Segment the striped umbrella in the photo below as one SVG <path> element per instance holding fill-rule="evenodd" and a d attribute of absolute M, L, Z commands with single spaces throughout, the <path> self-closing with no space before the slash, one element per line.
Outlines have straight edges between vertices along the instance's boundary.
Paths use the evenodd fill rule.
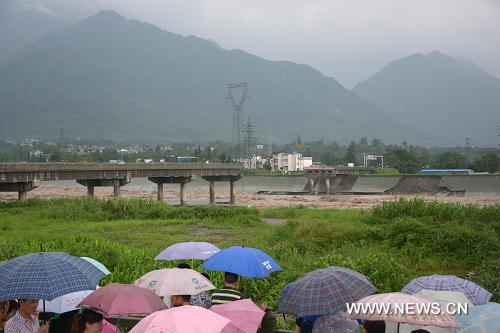
<path fill-rule="evenodd" d="M 355 271 L 345 268 L 333 266 L 328 268 L 316 270 L 307 274 L 303 277 L 286 287 L 281 299 L 278 310 L 279 312 L 290 314 L 301 317 L 312 315 L 332 315 L 342 311 L 347 303 L 351 303 L 376 292 L 376 288 L 371 283 L 367 277 Z"/>
<path fill-rule="evenodd" d="M 63 295 L 78 291 L 94 289 L 102 277 L 106 276 L 103 272 L 87 261 L 83 259 L 61 252 L 40 252 L 17 257 L 10 260 L 0 267 L 0 301 L 16 299 L 33 299 L 52 300 Z"/>
<path fill-rule="evenodd" d="M 433 312 L 431 302 L 422 298 L 402 293 L 386 293 L 368 296 L 352 304 L 351 311 L 345 315 L 351 319 L 374 320 L 388 321 L 398 323 L 406 323 L 425 326 L 448 327 L 458 328 L 462 326 L 452 316 L 444 311 L 441 311 L 440 307 L 437 308 L 437 313 Z"/>
<path fill-rule="evenodd" d="M 419 292 L 423 289 L 431 290 L 454 291 L 462 292 L 474 305 L 486 304 L 491 299 L 492 294 L 478 285 L 468 280 L 462 279 L 453 275 L 433 275 L 429 276 L 424 276 L 416 278 L 409 282 L 401 291 L 405 293 L 413 295 Z"/>

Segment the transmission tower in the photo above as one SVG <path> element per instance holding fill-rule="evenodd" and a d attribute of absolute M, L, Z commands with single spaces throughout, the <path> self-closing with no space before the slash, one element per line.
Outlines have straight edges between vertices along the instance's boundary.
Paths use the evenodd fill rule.
<path fill-rule="evenodd" d="M 268 157 L 272 157 L 273 150 L 272 145 L 273 147 L 272 138 L 272 128 L 268 128 L 269 137 L 268 148 Z"/>
<path fill-rule="evenodd" d="M 245 156 L 243 157 L 250 158 L 251 158 L 253 154 L 254 146 L 255 148 L 256 138 L 255 136 L 256 132 L 255 127 L 251 122 L 249 117 L 247 121 L 247 122 L 242 129 L 244 136 Z"/>
<path fill-rule="evenodd" d="M 248 94 L 248 82 L 241 82 L 243 83 L 232 84 L 228 84 L 227 88 L 227 92 L 226 99 L 230 100 L 233 107 L 233 117 L 232 140 L 232 144 L 233 154 L 237 159 L 241 158 L 241 117 L 243 109 L 244 104 Z M 239 100 L 236 100 L 233 93 L 237 91 L 241 91 L 241 96 Z"/>
<path fill-rule="evenodd" d="M 469 149 L 469 147 L 470 149 L 472 145 L 471 142 L 471 138 L 465 138 L 465 148 Z"/>

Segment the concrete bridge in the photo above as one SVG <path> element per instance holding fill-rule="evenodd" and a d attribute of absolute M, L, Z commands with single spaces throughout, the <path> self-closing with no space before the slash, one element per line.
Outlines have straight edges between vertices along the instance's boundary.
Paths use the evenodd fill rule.
<path fill-rule="evenodd" d="M 149 164 L 139 163 L 114 164 L 98 163 L 0 163 L 0 192 L 18 192 L 18 200 L 25 200 L 28 192 L 36 188 L 44 181 L 75 180 L 80 184 L 87 187 L 87 195 L 93 196 L 95 186 L 109 186 L 114 188 L 114 196 L 119 197 L 121 187 L 129 183 L 131 178 L 144 177 L 157 184 L 157 194 L 158 200 L 163 200 L 163 184 L 180 184 L 180 201 L 181 205 L 185 204 L 185 185 L 191 181 L 193 176 L 198 176 L 209 182 L 210 204 L 215 204 L 215 182 L 230 181 L 230 203 L 235 204 L 234 182 L 241 178 L 241 165 L 235 164 L 172 163 L 153 163 Z"/>
<path fill-rule="evenodd" d="M 328 195 L 332 193 L 332 189 L 340 185 L 340 181 L 345 177 L 351 175 L 368 174 L 372 174 L 378 168 L 372 167 L 317 167 L 311 168 L 304 169 L 304 175 L 308 181 L 308 189 L 310 194 L 316 194 L 315 188 L 318 183 L 324 182 L 326 187 L 325 193 Z"/>

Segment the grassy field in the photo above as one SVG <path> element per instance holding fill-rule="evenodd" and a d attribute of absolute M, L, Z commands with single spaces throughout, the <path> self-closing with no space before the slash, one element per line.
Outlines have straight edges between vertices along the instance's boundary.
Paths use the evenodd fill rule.
<path fill-rule="evenodd" d="M 242 245 L 260 248 L 272 255 L 283 268 L 282 272 L 277 273 L 264 280 L 245 279 L 241 287 L 244 294 L 275 308 L 284 286 L 309 271 L 333 265 L 353 268 L 369 276 L 381 292 L 397 291 L 414 277 L 436 273 L 453 274 L 471 279 L 495 294 L 494 299 L 499 302 L 500 280 L 500 206 L 479 207 L 440 203 L 426 203 L 419 199 L 382 204 L 370 211 L 303 208 L 252 209 L 240 207 L 175 207 L 139 199 L 81 199 L 32 199 L 19 203 L 0 203 L 0 260 L 38 251 L 41 242 L 45 251 L 65 251 L 75 255 L 92 257 L 104 263 L 113 273 L 101 282 L 131 282 L 150 270 L 172 266 L 176 263 L 154 261 L 156 254 L 173 243 L 187 241 L 208 241 L 223 247 Z M 280 225 L 267 225 L 261 218 L 275 218 L 287 221 Z M 211 277 L 215 285 L 221 284 L 221 274 L 210 272 Z"/>

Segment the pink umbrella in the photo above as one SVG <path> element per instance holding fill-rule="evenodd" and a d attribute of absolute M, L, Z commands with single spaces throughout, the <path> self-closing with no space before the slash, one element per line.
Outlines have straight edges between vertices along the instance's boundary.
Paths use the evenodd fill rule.
<path fill-rule="evenodd" d="M 129 333 L 218 333 L 241 333 L 241 331 L 233 326 L 230 320 L 219 315 L 213 312 L 197 306 L 184 305 L 166 310 L 156 312 L 148 316 L 142 320 L 129 331 Z"/>
<path fill-rule="evenodd" d="M 265 313 L 249 299 L 244 299 L 242 300 L 234 301 L 224 304 L 211 306 L 210 310 L 218 314 L 231 320 L 234 326 L 246 333 L 255 333 L 260 326 Z"/>
<path fill-rule="evenodd" d="M 103 322 L 102 333 L 115 333 L 119 332 L 118 328 L 112 324 L 105 320 L 103 320 Z"/>
<path fill-rule="evenodd" d="M 390 322 L 414 324 L 426 326 L 432 326 L 448 328 L 451 327 L 456 328 L 461 327 L 460 323 L 454 319 L 451 315 L 442 310 L 439 304 L 434 305 L 428 300 L 415 296 L 402 293 L 387 293 L 371 295 L 360 300 L 353 304 L 348 304 L 348 313 L 346 316 L 352 319 L 375 320 L 390 321 Z"/>
<path fill-rule="evenodd" d="M 146 316 L 156 311 L 165 309 L 165 305 L 159 296 L 147 289 L 127 284 L 112 283 L 100 288 L 93 292 L 79 303 L 78 308 L 89 308 L 97 311 L 101 313 L 106 317 L 135 316 Z"/>

